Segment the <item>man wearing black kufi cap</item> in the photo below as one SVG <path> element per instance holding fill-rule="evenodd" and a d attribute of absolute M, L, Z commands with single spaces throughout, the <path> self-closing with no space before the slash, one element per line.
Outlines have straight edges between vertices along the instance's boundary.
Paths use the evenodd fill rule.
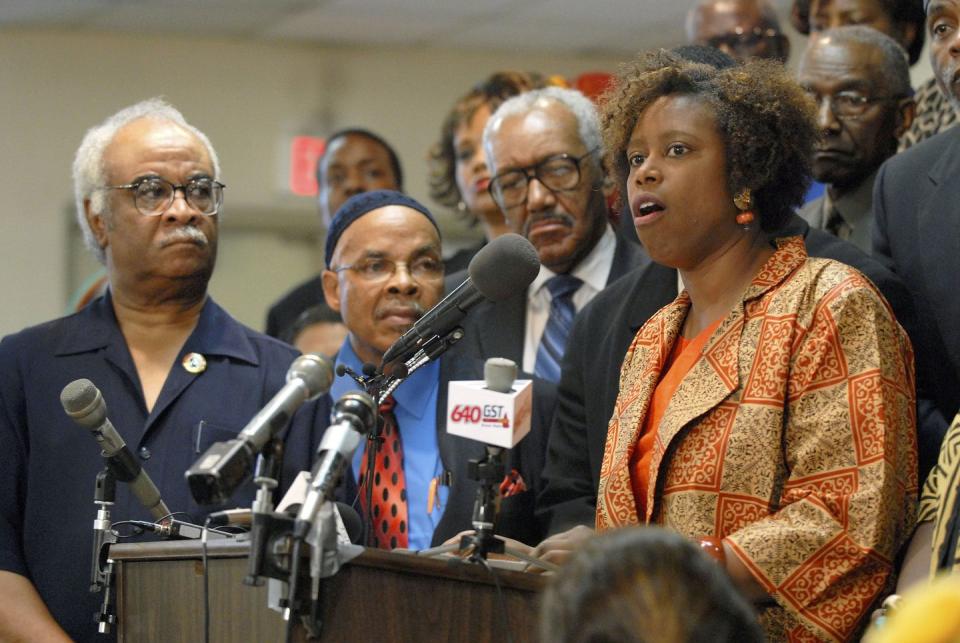
<path fill-rule="evenodd" d="M 413 372 L 393 393 L 390 409 L 399 439 L 386 435 L 372 475 L 365 475 L 364 448 L 358 450 L 342 491 L 347 502 L 355 501 L 359 510 L 367 501 L 362 479 L 364 475 L 373 485 L 370 511 L 376 544 L 381 547 L 423 549 L 443 542 L 461 531 L 470 529 L 476 483 L 467 476 L 467 461 L 483 457 L 483 444 L 446 434 L 445 426 L 448 381 L 483 379 L 483 362 L 449 353 Z M 443 292 L 443 270 L 439 229 L 429 211 L 418 202 L 398 192 L 383 190 L 353 196 L 333 215 L 326 243 L 326 269 L 322 276 L 326 302 L 341 314 L 349 332 L 336 361 L 359 373 L 366 362 L 378 367 L 386 350 L 428 310 L 440 300 Z M 535 402 L 532 431 L 508 456 L 507 470 L 516 469 L 528 490 L 503 499 L 497 533 L 535 544 L 539 534 L 532 516 L 532 504 L 543 456 L 545 433 L 552 405 Z M 359 386 L 346 375 L 336 380 L 330 394 L 336 399 Z"/>

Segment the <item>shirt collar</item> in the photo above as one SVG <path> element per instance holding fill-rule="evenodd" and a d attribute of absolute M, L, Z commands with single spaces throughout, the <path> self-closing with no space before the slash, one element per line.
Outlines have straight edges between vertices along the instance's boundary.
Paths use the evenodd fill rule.
<path fill-rule="evenodd" d="M 869 225 L 869 221 L 872 216 L 872 195 L 877 171 L 875 171 L 861 182 L 855 189 L 836 199 L 832 198 L 829 190 L 825 191 L 824 198 L 824 207 L 825 217 L 829 215 L 831 206 L 837 210 L 845 222 L 853 228 L 863 225 Z"/>
<path fill-rule="evenodd" d="M 260 362 L 243 326 L 236 322 L 218 305 L 211 298 L 207 297 L 196 326 L 184 345 L 184 351 L 195 352 L 205 355 L 218 355 L 237 359 L 255 365 Z M 106 293 L 70 318 L 71 323 L 65 325 L 65 331 L 56 351 L 57 355 L 77 354 L 101 349 L 119 340 L 124 340 L 114 313 L 111 294 L 108 288 Z"/>
<path fill-rule="evenodd" d="M 439 385 L 439 360 L 431 360 L 402 381 L 393 394 L 396 404 L 418 419 L 422 419 L 427 411 L 433 394 Z M 348 336 L 342 345 L 336 357 L 336 364 L 342 364 L 357 373 L 362 372 L 363 364 L 353 349 Z M 344 384 L 335 385 L 331 392 L 337 397 L 348 390 L 355 388 L 351 381 Z M 338 382 L 350 378 L 345 374 Z"/>
<path fill-rule="evenodd" d="M 570 274 L 578 278 L 597 292 L 603 290 L 607 283 L 616 248 L 616 237 L 610 225 L 605 225 L 604 233 L 589 254 L 576 265 Z M 558 274 L 541 264 L 540 270 L 535 280 L 531 284 L 528 292 L 532 296 L 537 295 L 545 285 L 548 280 Z"/>

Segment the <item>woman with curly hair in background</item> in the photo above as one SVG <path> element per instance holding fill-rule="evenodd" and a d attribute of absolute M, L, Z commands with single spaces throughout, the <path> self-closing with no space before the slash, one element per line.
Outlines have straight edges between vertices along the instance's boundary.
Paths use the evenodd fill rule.
<path fill-rule="evenodd" d="M 660 50 L 625 67 L 605 103 L 603 120 L 609 158 L 643 245 L 655 261 L 679 270 L 685 290 L 639 330 L 622 363 L 619 398 L 609 425 L 597 501 L 598 529 L 654 523 L 679 531 L 717 559 L 741 591 L 757 605 L 767 637 L 776 640 L 850 640 L 861 631 L 866 614 L 892 581 L 895 556 L 914 525 L 916 510 L 916 454 L 913 358 L 909 340 L 873 283 L 851 267 L 831 260 L 808 257 L 801 237 L 779 237 L 777 232 L 801 201 L 811 175 L 810 158 L 816 135 L 811 102 L 778 65 L 759 61 L 724 70 L 682 61 Z"/>
<path fill-rule="evenodd" d="M 438 203 L 455 209 L 474 226 L 479 223 L 486 239 L 479 244 L 459 251 L 445 262 L 447 275 L 466 268 L 474 254 L 487 242 L 510 231 L 499 208 L 494 202 L 487 189 L 490 177 L 482 146 L 482 134 L 488 118 L 506 99 L 527 91 L 545 86 L 546 82 L 539 74 L 515 71 L 503 71 L 494 73 L 457 100 L 444 121 L 440 140 L 430 149 L 430 196 Z"/>

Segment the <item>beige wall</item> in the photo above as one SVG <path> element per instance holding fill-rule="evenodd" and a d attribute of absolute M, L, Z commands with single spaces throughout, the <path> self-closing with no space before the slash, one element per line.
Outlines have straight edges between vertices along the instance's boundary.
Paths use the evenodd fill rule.
<path fill-rule="evenodd" d="M 220 155 L 228 188 L 219 264 L 211 289 L 215 298 L 244 322 L 260 329 L 267 305 L 286 289 L 316 269 L 318 259 L 312 249 L 315 220 L 313 199 L 293 196 L 285 191 L 287 140 L 294 134 L 323 135 L 338 127 L 359 124 L 379 131 L 399 149 L 410 194 L 427 200 L 425 155 L 451 102 L 477 80 L 499 68 L 522 68 L 572 76 L 587 70 L 614 70 L 616 58 L 500 53 L 490 55 L 439 50 L 327 48 L 312 45 L 233 40 L 202 40 L 50 31 L 0 30 L 0 142 L 0 192 L 4 205 L 0 223 L 0 248 L 4 257 L 0 274 L 0 336 L 62 314 L 71 290 L 88 276 L 95 264 L 75 249 L 76 230 L 72 231 L 71 161 L 85 129 L 124 105 L 162 93 L 210 136 Z M 450 218 L 448 237 L 452 242 L 464 236 Z"/>
<path fill-rule="evenodd" d="M 3 259 L 0 275 L 0 336 L 62 314 L 71 293 L 97 269 L 96 263 L 79 248 L 73 223 L 70 166 L 74 152 L 86 128 L 123 106 L 160 93 L 182 109 L 189 120 L 208 133 L 219 151 L 228 185 L 219 263 L 211 288 L 213 295 L 243 322 L 260 329 L 268 304 L 293 284 L 314 273 L 319 266 L 313 199 L 293 196 L 285 190 L 287 142 L 295 134 L 324 135 L 341 126 L 360 125 L 377 130 L 397 147 L 403 160 L 408 192 L 427 203 L 425 155 L 451 102 L 469 86 L 495 69 L 520 68 L 573 76 L 589 70 L 615 70 L 617 57 L 502 52 L 490 54 L 424 49 L 327 48 L 314 45 L 235 40 L 210 40 L 56 31 L 0 30 L 0 192 L 4 205 L 0 220 L 0 249 Z M 472 233 L 461 228 L 448 213 L 442 213 L 447 242 L 456 244 Z M 791 32 L 795 66 L 806 40 Z M 913 70 L 916 81 L 930 76 L 927 58 Z M 670 46 L 650 39 L 643 44 Z"/>

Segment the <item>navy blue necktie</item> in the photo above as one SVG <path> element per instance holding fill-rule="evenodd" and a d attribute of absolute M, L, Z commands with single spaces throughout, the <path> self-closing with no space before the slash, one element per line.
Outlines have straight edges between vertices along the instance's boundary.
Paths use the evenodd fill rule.
<path fill-rule="evenodd" d="M 576 311 L 572 298 L 583 282 L 578 278 L 570 275 L 562 274 L 553 277 L 546 282 L 545 286 L 551 294 L 550 313 L 538 349 L 535 364 L 534 375 L 556 383 L 560 378 L 560 365 Z"/>

